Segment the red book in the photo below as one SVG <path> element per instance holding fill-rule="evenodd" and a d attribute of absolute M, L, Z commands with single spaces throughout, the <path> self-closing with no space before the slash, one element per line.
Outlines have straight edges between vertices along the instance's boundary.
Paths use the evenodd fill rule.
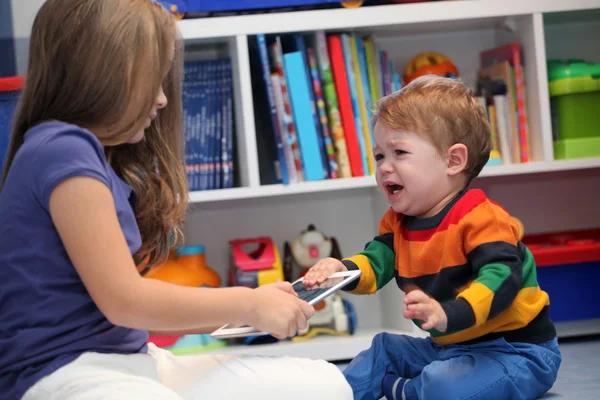
<path fill-rule="evenodd" d="M 327 41 L 334 82 L 338 99 L 339 110 L 341 115 L 342 122 L 352 174 L 353 177 L 364 176 L 360 150 L 351 100 L 346 71 L 341 40 L 338 35 L 328 35 Z"/>

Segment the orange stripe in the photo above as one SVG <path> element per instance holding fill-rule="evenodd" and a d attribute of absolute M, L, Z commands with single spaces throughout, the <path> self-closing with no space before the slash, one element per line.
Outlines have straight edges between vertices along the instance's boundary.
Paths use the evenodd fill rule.
<path fill-rule="evenodd" d="M 379 225 L 379 236 L 389 232 L 400 232 L 400 224 L 403 218 L 403 215 L 397 213 L 390 207 L 381 219 Z"/>
<path fill-rule="evenodd" d="M 437 344 L 444 345 L 458 343 L 480 337 L 488 333 L 499 332 L 518 329 L 525 326 L 536 317 L 543 308 L 549 304 L 549 298 L 546 292 L 542 291 L 539 286 L 537 287 L 524 288 L 520 290 L 512 304 L 509 308 L 494 318 L 481 325 L 448 335 L 439 337 L 431 337 Z"/>
<path fill-rule="evenodd" d="M 438 273 L 441 269 L 465 264 L 467 261 L 460 241 L 459 226 L 453 224 L 445 231 L 437 232 L 428 242 L 417 242 L 405 240 L 400 235 L 396 235 L 394 248 L 396 249 L 397 259 L 397 266 L 400 276 L 408 278 L 413 278 L 425 275 L 434 274 Z"/>
<path fill-rule="evenodd" d="M 467 254 L 481 244 L 498 241 L 503 241 L 516 246 L 518 241 L 518 227 L 514 219 L 505 211 L 489 202 L 485 202 L 473 209 L 463 220 L 461 227 L 464 234 L 464 249 Z"/>
<path fill-rule="evenodd" d="M 377 292 L 377 286 L 376 277 L 371 266 L 369 261 L 367 257 L 361 254 L 359 254 L 345 259 L 352 261 L 358 266 L 362 273 L 359 279 L 359 283 L 355 289 L 348 292 L 355 294 L 371 294 Z"/>
<path fill-rule="evenodd" d="M 475 208 L 482 203 L 486 201 L 486 196 L 480 189 L 473 189 L 466 192 L 464 196 L 451 208 L 438 226 L 434 228 L 425 230 L 408 230 L 405 228 L 402 233 L 405 239 L 413 241 L 427 241 L 438 232 L 448 230 L 451 226 L 459 224 L 460 221 Z"/>

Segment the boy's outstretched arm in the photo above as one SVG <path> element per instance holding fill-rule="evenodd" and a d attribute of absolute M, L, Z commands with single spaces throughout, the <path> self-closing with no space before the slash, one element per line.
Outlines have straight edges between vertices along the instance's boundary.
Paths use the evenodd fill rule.
<path fill-rule="evenodd" d="M 345 287 L 344 290 L 356 294 L 370 294 L 375 292 L 383 287 L 392 279 L 396 276 L 396 256 L 394 248 L 394 227 L 397 223 L 398 215 L 390 208 L 382 218 L 379 225 L 379 235 L 367 244 L 363 251 L 353 256 L 343 259 L 342 262 L 348 270 L 355 270 L 360 269 L 362 273 L 359 279 Z"/>
<path fill-rule="evenodd" d="M 477 206 L 460 223 L 464 250 L 468 261 L 472 267 L 475 278 L 468 288 L 457 294 L 456 299 L 440 304 L 447 317 L 447 331 L 454 331 L 462 330 L 474 326 L 478 326 L 493 318 L 509 307 L 513 302 L 522 286 L 524 266 L 530 267 L 534 260 L 529 258 L 525 247 L 519 241 L 519 229 L 514 219 L 500 207 L 490 202 L 486 201 Z"/>

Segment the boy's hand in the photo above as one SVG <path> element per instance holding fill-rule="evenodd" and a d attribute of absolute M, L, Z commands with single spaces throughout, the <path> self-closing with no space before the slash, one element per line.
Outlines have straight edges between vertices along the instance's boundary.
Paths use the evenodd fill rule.
<path fill-rule="evenodd" d="M 307 289 L 311 289 L 317 286 L 323 282 L 332 275 L 337 272 L 342 272 L 347 270 L 346 266 L 340 261 L 334 258 L 328 258 L 320 259 L 313 267 L 311 267 L 304 277 L 303 283 Z"/>
<path fill-rule="evenodd" d="M 406 294 L 404 301 L 407 305 L 407 309 L 404 313 L 404 318 L 417 319 L 424 321 L 421 327 L 424 330 L 428 330 L 434 328 L 440 332 L 445 332 L 447 329 L 447 317 L 439 302 L 425 294 L 422 290 L 413 290 Z"/>

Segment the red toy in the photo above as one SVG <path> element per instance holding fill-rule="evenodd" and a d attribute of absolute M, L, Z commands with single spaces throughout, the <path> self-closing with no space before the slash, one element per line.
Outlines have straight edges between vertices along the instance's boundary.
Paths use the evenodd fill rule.
<path fill-rule="evenodd" d="M 253 288 L 280 280 L 284 281 L 284 277 L 278 250 L 273 241 L 270 237 L 260 237 L 256 238 L 230 240 L 230 257 L 229 284 L 232 286 L 245 286 Z"/>

